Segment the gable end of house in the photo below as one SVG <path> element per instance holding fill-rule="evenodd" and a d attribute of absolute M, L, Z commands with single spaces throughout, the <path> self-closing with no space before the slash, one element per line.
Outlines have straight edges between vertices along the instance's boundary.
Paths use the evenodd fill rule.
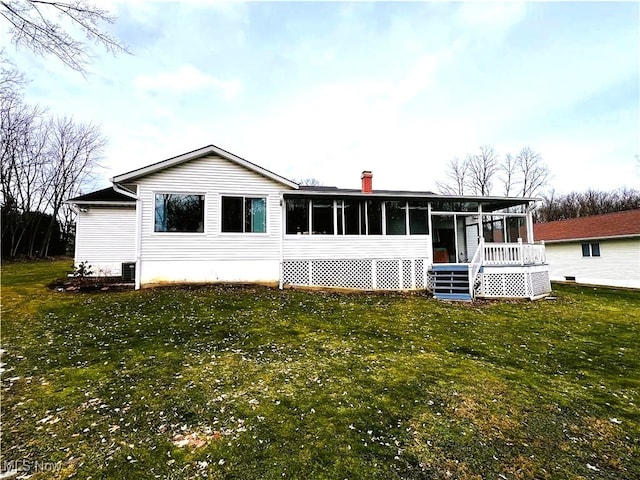
<path fill-rule="evenodd" d="M 299 185 L 292 181 L 260 166 L 224 150 L 214 145 L 209 145 L 199 149 L 148 165 L 126 173 L 114 176 L 111 180 L 114 184 L 120 184 L 134 181 L 141 178 L 178 165 L 197 159 L 212 155 L 219 157 L 243 167 L 260 175 L 284 185 L 292 189 L 298 189 Z"/>

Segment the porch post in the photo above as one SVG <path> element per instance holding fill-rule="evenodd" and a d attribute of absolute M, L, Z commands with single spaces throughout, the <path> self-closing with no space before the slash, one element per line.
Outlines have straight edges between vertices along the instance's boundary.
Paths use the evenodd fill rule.
<path fill-rule="evenodd" d="M 527 206 L 526 211 L 527 216 L 526 217 L 527 229 L 527 233 L 528 243 L 533 244 L 535 239 L 534 240 L 533 225 L 533 220 L 532 213 L 533 209 L 530 202 Z"/>
<path fill-rule="evenodd" d="M 520 265 L 524 265 L 524 253 L 522 237 L 521 239 L 520 237 L 517 239 L 518 243 L 518 252 L 520 259 Z"/>
<path fill-rule="evenodd" d="M 280 225 L 279 252 L 279 277 L 278 288 L 282 291 L 284 284 L 284 264 L 284 250 L 283 245 L 284 241 L 284 237 L 286 229 L 286 206 L 283 194 L 279 194 L 279 202 L 281 218 Z"/>

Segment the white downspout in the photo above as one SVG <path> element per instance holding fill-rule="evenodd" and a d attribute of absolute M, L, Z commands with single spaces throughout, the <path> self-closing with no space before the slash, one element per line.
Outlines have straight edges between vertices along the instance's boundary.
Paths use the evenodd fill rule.
<path fill-rule="evenodd" d="M 141 244 L 142 222 L 142 202 L 138 195 L 135 195 L 129 191 L 123 189 L 116 183 L 112 180 L 112 184 L 114 191 L 136 200 L 136 224 L 135 247 L 135 289 L 137 290 L 141 288 Z"/>
<path fill-rule="evenodd" d="M 283 265 L 284 259 L 283 246 L 283 242 L 286 229 L 285 218 L 285 208 L 286 210 L 283 194 L 279 194 L 279 201 L 281 212 L 281 216 L 279 237 L 279 289 L 282 290 L 284 285 L 283 284 L 283 277 L 284 269 Z"/>
<path fill-rule="evenodd" d="M 142 209 L 143 205 L 142 200 L 138 198 L 136 201 L 136 234 L 135 257 L 135 289 L 138 290 L 141 288 L 141 247 L 142 225 Z"/>

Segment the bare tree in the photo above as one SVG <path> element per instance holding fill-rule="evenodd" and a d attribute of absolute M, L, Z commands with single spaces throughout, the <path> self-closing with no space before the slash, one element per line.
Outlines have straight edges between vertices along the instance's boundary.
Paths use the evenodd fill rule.
<path fill-rule="evenodd" d="M 457 157 L 447 163 L 445 180 L 436 182 L 437 187 L 441 193 L 462 195 L 468 193 L 485 196 L 493 194 L 493 186 L 496 179 L 500 181 L 505 196 L 513 196 L 532 197 L 538 194 L 542 188 L 548 184 L 551 177 L 550 171 L 540 155 L 529 147 L 523 148 L 516 157 L 507 153 L 501 163 L 492 146 L 485 146 L 480 147 L 478 154 L 468 154 L 464 161 L 460 161 Z"/>
<path fill-rule="evenodd" d="M 100 45 L 111 53 L 128 52 L 125 45 L 104 31 L 104 25 L 113 23 L 115 19 L 109 12 L 83 0 L 54 1 L 46 0 L 1 0 L 0 5 L 0 14 L 9 24 L 14 44 L 27 48 L 40 55 L 52 55 L 58 58 L 69 67 L 80 72 L 84 72 L 91 59 L 86 42 L 90 41 Z M 68 30 L 78 30 L 87 38 L 79 39 L 71 35 Z"/>
<path fill-rule="evenodd" d="M 15 66 L 6 56 L 4 49 L 0 49 L 0 97 L 5 97 L 15 95 L 23 88 L 26 83 L 26 80 L 24 74 L 18 71 Z"/>
<path fill-rule="evenodd" d="M 322 184 L 319 180 L 313 177 L 309 177 L 311 178 L 304 178 L 299 181 L 295 182 L 302 186 L 321 186 Z"/>
<path fill-rule="evenodd" d="M 498 167 L 501 174 L 500 180 L 501 179 L 503 186 L 504 195 L 508 197 L 514 194 L 515 188 L 520 181 L 517 179 L 516 160 L 512 155 L 508 153 L 505 156 L 503 163 Z"/>
<path fill-rule="evenodd" d="M 493 179 L 499 168 L 498 157 L 493 148 L 486 145 L 480 147 L 480 154 L 470 155 L 467 157 L 468 169 L 468 185 L 473 194 L 485 196 L 491 194 Z"/>
<path fill-rule="evenodd" d="M 62 208 L 64 201 L 77 194 L 82 184 L 89 179 L 93 171 L 98 165 L 106 144 L 106 140 L 95 125 L 89 124 L 75 123 L 70 117 L 58 117 L 50 121 L 48 128 L 50 135 L 48 154 L 49 158 L 47 176 L 48 181 L 47 198 L 47 208 L 52 212 L 52 218 L 40 250 L 42 256 L 47 256 L 53 230 Z"/>
<path fill-rule="evenodd" d="M 8 252 L 11 256 L 15 255 L 22 242 L 26 232 L 33 227 L 32 223 L 39 220 L 28 212 L 41 210 L 45 198 L 46 183 L 43 177 L 47 139 L 47 131 L 43 126 L 43 108 L 25 105 L 17 93 L 9 94 L 5 93 L 0 96 L 0 190 L 3 213 L 2 242 L 9 242 Z"/>
<path fill-rule="evenodd" d="M 457 157 L 455 157 L 447 163 L 446 174 L 446 180 L 442 182 L 437 180 L 436 185 L 440 193 L 448 195 L 464 195 L 466 192 L 468 169 L 469 171 L 469 165 L 467 160 L 462 161 Z"/>
<path fill-rule="evenodd" d="M 532 197 L 539 193 L 540 189 L 548 184 L 551 176 L 550 172 L 547 166 L 544 162 L 540 154 L 534 151 L 528 145 L 520 151 L 515 160 L 516 167 L 520 176 L 521 188 L 521 197 Z"/>

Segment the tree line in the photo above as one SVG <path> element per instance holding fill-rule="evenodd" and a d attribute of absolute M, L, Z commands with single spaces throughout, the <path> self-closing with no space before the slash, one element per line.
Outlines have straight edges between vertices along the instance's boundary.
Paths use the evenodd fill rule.
<path fill-rule="evenodd" d="M 25 84 L 24 77 L 6 60 L 1 59 L 0 72 L 0 185 L 2 225 L 1 231 L 2 251 L 3 256 L 45 256 L 64 253 L 64 244 L 73 237 L 74 225 L 74 213 L 64 201 L 80 193 L 81 186 L 88 181 L 99 164 L 106 142 L 98 127 L 89 123 L 78 122 L 70 117 L 49 114 L 46 108 L 36 105 L 29 105 L 23 100 L 22 90 Z"/>
<path fill-rule="evenodd" d="M 573 192 L 562 195 L 556 195 L 554 190 L 544 195 L 542 204 L 536 211 L 536 217 L 538 221 L 545 222 L 597 215 L 640 208 L 640 191 L 628 188 L 622 188 L 612 191 L 602 191 L 590 189 L 583 192 Z"/>

